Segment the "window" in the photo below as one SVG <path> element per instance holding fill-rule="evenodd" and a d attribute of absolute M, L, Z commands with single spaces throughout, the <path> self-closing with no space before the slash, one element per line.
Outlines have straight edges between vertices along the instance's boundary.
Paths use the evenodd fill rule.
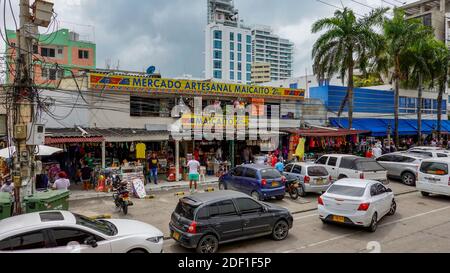
<path fill-rule="evenodd" d="M 242 61 L 242 53 L 238 53 L 238 61 Z"/>
<path fill-rule="evenodd" d="M 260 204 L 253 200 L 249 198 L 238 198 L 240 199 L 236 199 L 236 204 L 241 214 L 247 214 L 258 213 L 263 211 L 263 207 Z"/>
<path fill-rule="evenodd" d="M 222 38 L 222 31 L 216 30 L 214 32 L 214 39 L 216 39 L 221 40 Z"/>
<path fill-rule="evenodd" d="M 235 60 L 235 56 L 234 52 L 230 52 L 230 60 L 233 61 Z"/>
<path fill-rule="evenodd" d="M 311 166 L 307 168 L 308 172 L 308 175 L 313 177 L 322 176 L 328 176 L 328 172 L 326 168 L 321 166 Z"/>
<path fill-rule="evenodd" d="M 242 64 L 240 63 L 238 63 L 238 71 L 242 71 Z"/>
<path fill-rule="evenodd" d="M 194 215 L 195 207 L 193 207 L 186 203 L 181 201 L 180 200 L 175 210 L 175 214 L 176 213 L 180 216 L 189 220 L 194 220 Z"/>
<path fill-rule="evenodd" d="M 247 35 L 246 37 L 246 41 L 249 45 L 250 43 L 251 45 L 252 39 L 250 35 Z"/>
<path fill-rule="evenodd" d="M 260 171 L 261 173 L 261 178 L 264 179 L 277 179 L 281 178 L 281 176 L 280 172 L 275 169 L 271 169 L 273 168 L 269 169 L 264 169 Z"/>
<path fill-rule="evenodd" d="M 230 63 L 230 70 L 234 70 L 235 63 L 232 61 Z"/>
<path fill-rule="evenodd" d="M 237 75 L 238 81 L 241 81 L 242 79 L 242 72 L 238 72 Z"/>
<path fill-rule="evenodd" d="M 63 50 L 64 52 L 63 48 L 58 48 L 57 54 L 59 55 L 63 55 Z"/>
<path fill-rule="evenodd" d="M 230 41 L 234 41 L 234 33 L 232 32 L 230 32 Z"/>
<path fill-rule="evenodd" d="M 234 205 L 232 201 L 228 200 L 226 201 L 219 202 L 217 203 L 209 206 L 209 216 L 211 217 L 215 217 L 222 216 L 220 217 L 227 216 L 233 216 L 237 215 L 237 213 Z"/>
<path fill-rule="evenodd" d="M 443 158 L 448 157 L 446 154 L 438 153 L 437 156 L 439 158 Z"/>
<path fill-rule="evenodd" d="M 299 165 L 294 165 L 294 168 L 292 169 L 292 173 L 299 174 L 301 174 L 302 170 L 302 167 Z"/>
<path fill-rule="evenodd" d="M 0 251 L 18 251 L 38 249 L 46 248 L 46 242 L 44 238 L 42 231 L 36 231 L 38 232 L 33 232 L 12 237 L 4 240 L 0 242 Z"/>
<path fill-rule="evenodd" d="M 316 164 L 325 165 L 326 165 L 326 163 L 328 159 L 328 157 L 324 156 L 320 158 L 316 161 Z"/>
<path fill-rule="evenodd" d="M 217 79 L 222 79 L 222 71 L 220 70 L 214 70 L 213 73 L 214 78 Z"/>
<path fill-rule="evenodd" d="M 251 81 L 251 73 L 247 73 L 246 75 L 246 79 L 247 81 Z"/>
<path fill-rule="evenodd" d="M 98 241 L 99 241 L 103 240 L 100 238 L 84 231 L 76 229 L 62 228 L 57 228 L 53 229 L 53 235 L 57 245 L 57 247 L 64 247 L 68 245 L 68 244 L 72 242 L 76 242 L 82 245 L 86 243 L 85 242 L 88 238 L 93 237 Z"/>
<path fill-rule="evenodd" d="M 242 42 L 242 34 L 238 33 L 238 36 L 237 34 L 238 40 L 237 38 L 238 42 Z"/>
<path fill-rule="evenodd" d="M 257 171 L 254 169 L 247 168 L 246 171 L 246 175 L 244 175 L 248 178 L 256 179 L 257 177 Z"/>
<path fill-rule="evenodd" d="M 234 42 L 230 42 L 230 50 L 234 51 L 233 50 L 235 49 Z"/>
<path fill-rule="evenodd" d="M 445 163 L 429 162 L 425 162 L 421 164 L 420 172 L 427 174 L 438 175 L 448 175 L 448 165 Z"/>
<path fill-rule="evenodd" d="M 251 45 L 247 45 L 246 48 L 247 53 L 249 53 L 253 50 L 251 50 Z"/>
<path fill-rule="evenodd" d="M 345 186 L 333 184 L 327 192 L 327 193 L 331 193 L 333 194 L 349 196 L 356 197 L 361 197 L 364 195 L 365 189 L 366 188 L 359 187 Z"/>
<path fill-rule="evenodd" d="M 394 161 L 393 159 L 393 155 L 385 155 L 377 159 L 377 161 L 384 162 L 390 162 Z"/>
<path fill-rule="evenodd" d="M 230 71 L 230 80 L 234 80 L 235 78 L 235 76 L 234 71 Z"/>
<path fill-rule="evenodd" d="M 252 58 L 251 54 L 247 54 L 246 59 L 247 62 L 251 63 L 252 62 Z"/>
<path fill-rule="evenodd" d="M 50 57 L 54 58 L 56 56 L 55 49 L 53 48 L 48 48 L 42 47 L 41 50 L 41 55 L 44 57 Z"/>
<path fill-rule="evenodd" d="M 386 170 L 376 161 L 368 160 L 359 160 L 356 162 L 356 166 L 357 170 L 364 171 L 382 171 Z"/>
<path fill-rule="evenodd" d="M 241 52 L 242 50 L 242 44 L 240 43 L 238 43 L 238 52 Z"/>
<path fill-rule="evenodd" d="M 221 41 L 215 40 L 214 43 L 214 49 L 222 49 L 222 42 Z"/>
<path fill-rule="evenodd" d="M 222 59 L 222 51 L 218 50 L 215 50 L 213 54 L 215 60 L 216 59 Z"/>
<path fill-rule="evenodd" d="M 328 165 L 331 166 L 336 166 L 337 162 L 337 158 L 335 157 L 330 157 L 329 162 L 328 160 Z"/>
<path fill-rule="evenodd" d="M 428 15 L 424 15 L 423 18 L 423 23 L 425 26 L 432 27 L 432 15 L 430 14 L 426 14 Z"/>
<path fill-rule="evenodd" d="M 246 68 L 247 72 L 250 72 L 251 70 L 251 64 L 246 64 Z"/>
<path fill-rule="evenodd" d="M 222 62 L 220 61 L 214 61 L 214 69 L 221 69 L 222 67 Z"/>
<path fill-rule="evenodd" d="M 135 117 L 159 117 L 160 115 L 160 99 L 156 99 L 141 97 L 136 97 L 132 96 L 130 99 L 130 116 Z"/>
<path fill-rule="evenodd" d="M 200 209 L 199 210 L 196 215 L 196 218 L 199 220 L 207 220 L 209 215 L 209 207 L 204 207 Z"/>
<path fill-rule="evenodd" d="M 237 167 L 234 172 L 234 176 L 243 176 L 244 170 L 244 168 L 242 167 Z"/>
<path fill-rule="evenodd" d="M 291 172 L 293 165 L 294 164 L 289 164 L 285 166 L 284 171 L 285 172 Z"/>
<path fill-rule="evenodd" d="M 341 162 L 339 167 L 342 168 L 352 169 L 356 169 L 355 162 L 356 157 L 350 156 L 346 157 L 342 157 L 341 159 Z"/>
<path fill-rule="evenodd" d="M 79 59 L 89 59 L 89 51 L 87 50 L 79 50 L 78 53 Z"/>

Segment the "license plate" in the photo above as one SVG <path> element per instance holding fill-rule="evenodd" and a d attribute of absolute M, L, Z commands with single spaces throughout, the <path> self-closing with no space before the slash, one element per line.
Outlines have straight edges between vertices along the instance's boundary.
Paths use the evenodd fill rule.
<path fill-rule="evenodd" d="M 318 185 L 324 184 L 325 180 L 321 178 L 316 180 L 316 184 L 320 184 Z"/>
<path fill-rule="evenodd" d="M 277 182 L 272 182 L 272 187 L 278 187 L 279 185 L 279 183 Z"/>
<path fill-rule="evenodd" d="M 345 217 L 341 216 L 333 216 L 332 219 L 334 222 L 343 223 L 345 223 Z"/>
<path fill-rule="evenodd" d="M 175 232 L 173 233 L 173 237 L 175 240 L 179 240 L 181 235 L 179 233 Z"/>

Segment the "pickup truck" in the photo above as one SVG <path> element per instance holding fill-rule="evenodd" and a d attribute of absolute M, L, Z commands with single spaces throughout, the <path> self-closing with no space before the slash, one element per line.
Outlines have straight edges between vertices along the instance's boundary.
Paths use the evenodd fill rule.
<path fill-rule="evenodd" d="M 346 178 L 366 179 L 379 181 L 383 183 L 387 183 L 387 170 L 376 161 L 376 160 L 368 158 L 364 158 L 351 155 L 333 154 L 325 155 L 319 158 L 315 163 L 319 165 L 323 165 L 327 170 L 333 180 L 338 180 Z"/>

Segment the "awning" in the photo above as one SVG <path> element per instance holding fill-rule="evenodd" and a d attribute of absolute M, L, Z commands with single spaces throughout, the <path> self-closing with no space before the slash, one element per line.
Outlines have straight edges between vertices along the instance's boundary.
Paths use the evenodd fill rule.
<path fill-rule="evenodd" d="M 363 130 L 370 131 L 372 136 L 386 136 L 390 124 L 392 134 L 394 132 L 395 124 L 395 119 L 379 119 L 361 118 L 357 118 L 353 119 L 353 123 L 352 127 L 358 130 Z M 399 135 L 403 136 L 407 136 L 416 135 L 418 128 L 418 124 L 417 120 L 413 120 L 399 119 Z M 437 121 L 433 120 L 422 120 L 422 126 L 421 130 L 423 134 L 430 134 L 437 129 Z M 331 125 L 341 128 L 348 128 L 348 118 L 330 118 Z M 450 132 L 450 121 L 446 120 L 441 121 L 442 127 L 442 132 Z"/>
<path fill-rule="evenodd" d="M 57 144 L 62 144 L 81 143 L 100 143 L 106 140 L 102 137 L 55 137 L 57 138 L 50 137 L 46 137 L 45 143 L 48 145 Z"/>
<path fill-rule="evenodd" d="M 369 133 L 369 131 L 361 130 L 336 129 L 330 128 L 330 130 L 324 129 L 282 129 L 281 131 L 287 132 L 292 134 L 296 134 L 303 137 L 332 137 L 345 136 L 362 134 Z"/>

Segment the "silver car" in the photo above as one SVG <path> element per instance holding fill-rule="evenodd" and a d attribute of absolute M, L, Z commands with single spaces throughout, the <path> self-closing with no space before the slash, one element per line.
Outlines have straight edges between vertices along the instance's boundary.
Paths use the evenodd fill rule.
<path fill-rule="evenodd" d="M 298 162 L 296 163 L 292 163 L 285 166 L 283 174 L 285 175 L 288 180 L 294 178 L 296 178 L 299 182 L 299 186 L 298 191 L 300 196 L 304 197 L 308 193 L 322 193 L 326 191 L 331 185 L 331 179 L 330 175 L 325 167 L 323 166 L 311 163 Z"/>
<path fill-rule="evenodd" d="M 416 176 L 418 168 L 420 165 L 422 160 L 428 158 L 428 156 L 423 154 L 417 153 L 413 153 L 398 152 L 394 153 L 386 154 L 376 159 L 378 163 L 384 167 L 388 172 L 388 177 L 397 179 L 401 179 L 403 183 L 409 186 L 415 186 L 417 177 Z"/>

